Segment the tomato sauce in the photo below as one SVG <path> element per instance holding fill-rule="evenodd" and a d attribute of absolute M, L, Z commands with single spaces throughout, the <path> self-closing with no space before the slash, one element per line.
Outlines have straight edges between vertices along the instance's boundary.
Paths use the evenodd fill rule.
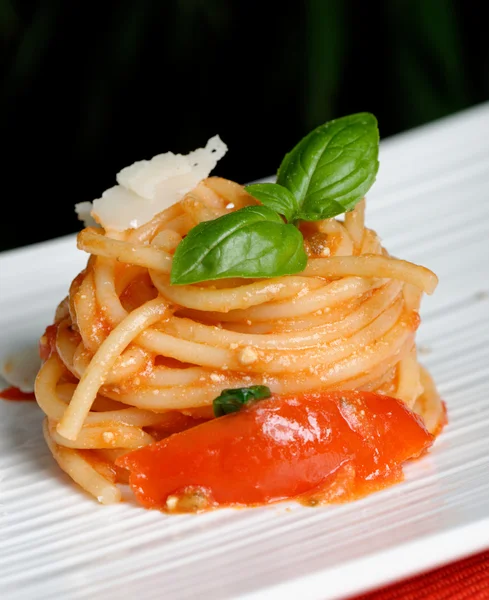
<path fill-rule="evenodd" d="M 57 325 L 49 325 L 46 329 L 43 335 L 40 339 L 39 344 L 39 353 L 40 357 L 43 362 L 47 360 L 56 349 Z"/>
<path fill-rule="evenodd" d="M 434 437 L 425 428 L 421 418 L 411 411 L 399 400 L 370 392 L 350 391 L 277 396 L 260 401 L 237 412 L 212 420 L 119 457 L 115 464 L 130 471 L 129 484 L 142 506 L 173 512 L 198 511 L 223 506 L 256 506 L 288 499 L 296 499 L 307 504 L 354 499 L 402 479 L 402 463 L 418 456 L 433 443 Z"/>
<path fill-rule="evenodd" d="M 11 401 L 31 401 L 35 400 L 35 396 L 33 392 L 26 392 L 28 393 L 22 391 L 16 387 L 12 386 L 0 391 L 0 398 Z"/>

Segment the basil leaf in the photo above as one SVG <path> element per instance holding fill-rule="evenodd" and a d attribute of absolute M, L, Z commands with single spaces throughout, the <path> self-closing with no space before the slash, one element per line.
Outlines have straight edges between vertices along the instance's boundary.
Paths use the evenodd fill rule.
<path fill-rule="evenodd" d="M 299 142 L 292 151 L 285 156 L 277 175 L 277 183 L 291 191 L 295 197 L 300 208 L 294 215 L 294 220 L 314 221 L 333 217 L 352 209 L 359 200 L 364 196 L 375 180 L 379 166 L 378 157 L 379 135 L 376 117 L 369 113 L 359 113 L 328 122 L 318 127 Z"/>
<path fill-rule="evenodd" d="M 288 189 L 275 183 L 264 183 L 262 184 L 252 184 L 244 188 L 248 193 L 259 200 L 262 204 L 283 215 L 284 215 L 288 222 L 292 219 L 293 215 L 298 212 L 299 206 L 295 197 Z"/>
<path fill-rule="evenodd" d="M 219 396 L 213 400 L 213 412 L 216 417 L 220 417 L 230 413 L 239 411 L 243 406 L 251 402 L 271 397 L 271 391 L 267 386 L 255 385 L 255 386 L 233 389 L 224 389 Z"/>
<path fill-rule="evenodd" d="M 202 281 L 234 277 L 249 278 L 273 277 L 298 273 L 305 268 L 307 261 L 302 234 L 295 226 L 286 224 L 276 212 L 264 206 L 250 206 L 212 220 L 201 223 L 192 229 L 177 247 L 173 260 L 171 275 L 171 285 L 191 284 Z"/>

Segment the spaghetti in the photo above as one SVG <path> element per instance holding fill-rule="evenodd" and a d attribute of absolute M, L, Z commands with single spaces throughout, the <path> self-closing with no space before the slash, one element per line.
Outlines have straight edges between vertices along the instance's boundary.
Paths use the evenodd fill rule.
<path fill-rule="evenodd" d="M 117 457 L 213 418 L 212 403 L 223 389 L 259 385 L 268 386 L 274 394 L 295 394 L 333 390 L 363 390 L 397 398 L 422 417 L 429 432 L 437 434 L 445 422 L 444 406 L 428 373 L 417 361 L 415 334 L 420 322 L 418 311 L 423 293 L 433 293 L 438 278 L 426 268 L 390 256 L 374 231 L 364 226 L 365 201 L 361 202 L 341 220 L 333 219 L 300 224 L 308 256 L 307 268 L 299 274 L 268 279 L 229 279 L 172 287 L 169 279 L 174 251 L 187 232 L 199 223 L 258 202 L 241 185 L 216 177 L 207 177 L 178 202 L 139 227 L 121 232 L 88 226 L 78 234 L 78 247 L 90 255 L 85 269 L 73 280 L 68 295 L 58 306 L 54 321 L 41 340 L 42 366 L 35 382 L 36 401 L 45 413 L 44 436 L 57 464 L 80 486 L 104 504 L 120 501 L 121 493 L 117 484 L 127 482 L 127 472 L 116 464 Z"/>

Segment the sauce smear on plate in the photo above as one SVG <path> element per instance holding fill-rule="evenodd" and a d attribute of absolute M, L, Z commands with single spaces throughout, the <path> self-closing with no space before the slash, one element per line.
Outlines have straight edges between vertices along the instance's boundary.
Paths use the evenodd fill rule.
<path fill-rule="evenodd" d="M 11 401 L 31 401 L 35 400 L 35 396 L 33 392 L 24 392 L 14 386 L 12 386 L 0 391 L 0 398 Z"/>

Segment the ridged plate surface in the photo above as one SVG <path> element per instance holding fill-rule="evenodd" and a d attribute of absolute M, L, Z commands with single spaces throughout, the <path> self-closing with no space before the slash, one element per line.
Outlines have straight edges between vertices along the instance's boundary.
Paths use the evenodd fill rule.
<path fill-rule="evenodd" d="M 379 178 L 368 198 L 367 225 L 376 229 L 393 255 L 426 265 L 437 273 L 441 281 L 433 297 L 424 297 L 418 340 L 421 361 L 430 369 L 447 404 L 450 422 L 430 454 L 408 468 L 406 482 L 351 504 L 312 509 L 290 504 L 251 510 L 223 510 L 204 515 L 169 516 L 141 509 L 129 502 L 104 508 L 77 490 L 57 468 L 41 437 L 41 411 L 32 403 L 0 402 L 0 596 L 3 600 L 167 598 L 172 600 L 238 598 L 244 600 L 297 598 L 323 600 L 344 598 L 489 547 L 489 104 L 481 106 L 382 142 Z M 0 254 L 0 361 L 38 339 L 71 281 L 87 260 L 76 248 L 73 235 L 62 239 Z"/>

